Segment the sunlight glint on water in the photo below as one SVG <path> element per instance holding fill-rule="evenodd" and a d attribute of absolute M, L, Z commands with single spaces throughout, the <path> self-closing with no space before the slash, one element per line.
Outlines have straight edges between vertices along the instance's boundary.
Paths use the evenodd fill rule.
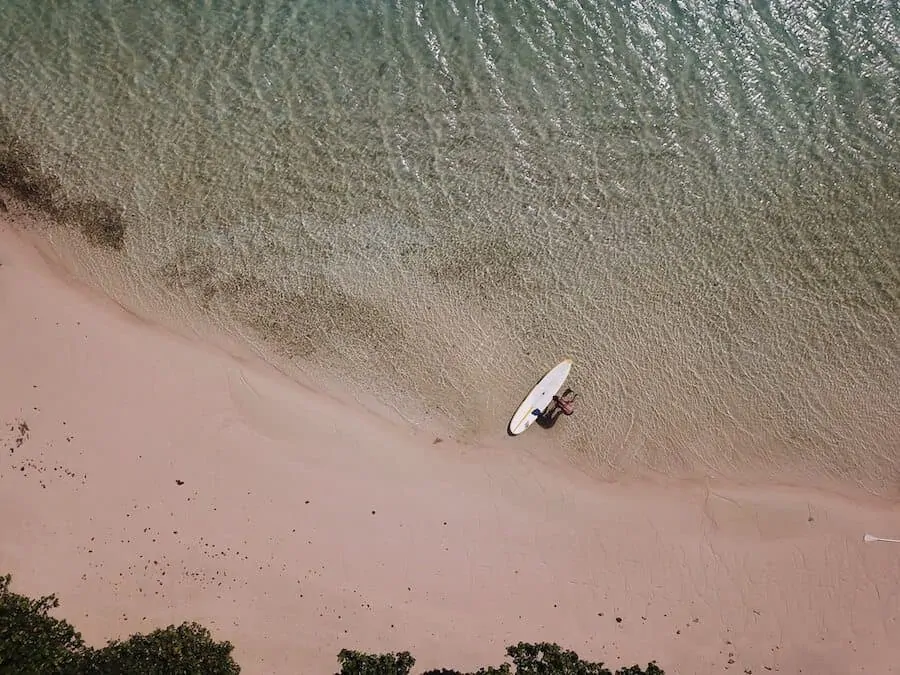
<path fill-rule="evenodd" d="M 817 471 L 888 490 L 897 477 L 900 400 L 900 110 L 900 14 L 890 3 L 595 2 L 281 2 L 163 3 L 79 2 L 56 6 L 15 0 L 0 10 L 2 112 L 73 194 L 88 194 L 123 205 L 129 222 L 127 251 L 135 276 L 193 298 L 220 321 L 264 339 L 297 367 L 328 366 L 354 387 L 380 392 L 418 421 L 443 420 L 464 437 L 496 435 L 533 380 L 565 354 L 575 359 L 572 383 L 581 393 L 582 409 L 554 437 L 601 468 L 733 473 L 747 467 Z"/>

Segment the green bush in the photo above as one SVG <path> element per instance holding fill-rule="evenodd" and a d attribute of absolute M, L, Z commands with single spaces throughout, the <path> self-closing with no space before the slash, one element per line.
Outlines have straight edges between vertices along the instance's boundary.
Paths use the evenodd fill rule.
<path fill-rule="evenodd" d="M 507 648 L 506 652 L 512 663 L 504 662 L 500 666 L 482 668 L 470 675 L 666 675 L 653 661 L 644 669 L 637 665 L 619 669 L 615 673 L 604 667 L 603 663 L 594 663 L 582 660 L 575 652 L 564 649 L 555 643 L 521 643 Z M 407 652 L 371 655 L 355 651 L 342 650 L 338 656 L 342 670 L 337 675 L 409 675 L 416 660 Z M 467 675 L 457 670 L 445 669 L 424 671 L 421 675 Z"/>
<path fill-rule="evenodd" d="M 100 650 L 88 647 L 72 625 L 49 614 L 60 604 L 54 594 L 34 600 L 10 591 L 11 575 L 0 577 L 0 675 L 239 675 L 240 668 L 231 657 L 233 646 L 227 641 L 215 642 L 207 629 L 194 622 L 155 630 L 147 635 L 136 634 L 123 641 L 113 640 Z M 644 669 L 637 665 L 610 671 L 603 664 L 584 661 L 574 652 L 551 643 L 520 643 L 505 650 L 510 660 L 496 667 L 486 667 L 467 675 L 666 675 L 653 661 Z M 338 655 L 341 675 L 409 675 L 416 662 L 408 651 L 375 655 L 344 649 Z M 423 675 L 465 675 L 456 669 L 427 670 Z"/>
<path fill-rule="evenodd" d="M 0 675 L 36 675 L 46 673 L 77 673 L 79 666 L 91 650 L 84 643 L 80 634 L 67 622 L 50 616 L 50 610 L 57 608 L 59 604 L 55 596 L 51 595 L 34 600 L 10 591 L 11 575 L 0 577 Z"/>
<path fill-rule="evenodd" d="M 341 666 L 341 675 L 408 675 L 415 663 L 415 659 L 408 652 L 390 653 L 378 655 L 372 655 L 344 649 L 338 653 L 338 660 Z"/>
<path fill-rule="evenodd" d="M 11 576 L 0 577 L 0 675 L 203 675 L 237 675 L 241 670 L 231 657 L 232 645 L 227 642 L 215 642 L 207 629 L 195 623 L 187 623 L 156 630 L 147 635 L 136 634 L 123 641 L 111 641 L 104 648 L 94 649 L 85 645 L 81 636 L 70 624 L 49 615 L 49 611 L 59 606 L 58 599 L 52 595 L 33 600 L 10 591 Z"/>
<path fill-rule="evenodd" d="M 171 625 L 164 629 L 158 629 L 146 635 L 134 634 L 124 642 L 112 641 L 105 647 L 93 653 L 89 672 L 98 675 L 113 673 L 144 675 L 238 675 L 240 669 L 230 656 L 233 646 L 228 642 L 215 642 L 207 629 L 196 623 L 184 623 L 179 626 Z"/>

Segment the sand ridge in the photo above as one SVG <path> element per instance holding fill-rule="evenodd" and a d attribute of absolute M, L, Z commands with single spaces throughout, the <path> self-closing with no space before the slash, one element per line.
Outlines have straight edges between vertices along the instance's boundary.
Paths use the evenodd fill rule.
<path fill-rule="evenodd" d="M 247 673 L 333 672 L 338 649 L 411 650 L 421 666 L 471 668 L 501 661 L 504 646 L 519 640 L 552 640 L 613 666 L 656 659 L 669 673 L 744 672 L 899 672 L 900 545 L 863 542 L 863 534 L 900 535 L 900 508 L 892 502 L 780 486 L 628 480 L 600 484 L 561 462 L 535 456 L 509 438 L 478 448 L 417 430 L 299 386 L 265 366 L 139 321 L 55 272 L 26 236 L 5 223 L 0 228 L 0 451 L 0 571 L 12 571 L 16 590 L 34 595 L 57 592 L 65 615 L 94 643 L 182 620 L 198 620 L 236 645 L 235 657 Z"/>

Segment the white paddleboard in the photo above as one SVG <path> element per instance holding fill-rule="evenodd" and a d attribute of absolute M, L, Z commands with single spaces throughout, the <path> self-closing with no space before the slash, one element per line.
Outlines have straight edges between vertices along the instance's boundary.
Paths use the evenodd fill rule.
<path fill-rule="evenodd" d="M 510 435 L 518 435 L 527 429 L 537 418 L 535 410 L 543 411 L 549 404 L 565 382 L 571 369 L 572 363 L 571 359 L 565 359 L 545 374 L 524 399 L 512 417 L 508 427 Z"/>

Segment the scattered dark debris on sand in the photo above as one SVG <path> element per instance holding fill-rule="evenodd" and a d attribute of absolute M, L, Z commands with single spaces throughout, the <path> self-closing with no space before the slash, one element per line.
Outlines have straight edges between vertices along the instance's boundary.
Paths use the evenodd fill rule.
<path fill-rule="evenodd" d="M 16 448 L 20 448 L 25 441 L 30 437 L 30 429 L 27 423 L 23 420 L 19 420 L 17 425 L 10 428 L 10 430 L 15 432 L 18 434 L 14 441 Z"/>
<path fill-rule="evenodd" d="M 64 466 L 57 464 L 51 464 L 50 458 L 45 456 L 45 451 L 53 449 L 53 443 L 49 444 L 29 457 L 18 457 L 19 463 L 10 467 L 27 478 L 36 474 L 42 474 L 46 477 L 37 477 L 38 483 L 42 489 L 47 489 L 49 477 L 77 479 L 84 486 L 87 478 L 86 474 L 78 474 Z M 2 440 L 3 445 L 7 445 L 10 455 L 15 455 L 30 438 L 31 429 L 26 421 L 18 419 L 7 425 L 7 430 L 13 437 Z"/>

